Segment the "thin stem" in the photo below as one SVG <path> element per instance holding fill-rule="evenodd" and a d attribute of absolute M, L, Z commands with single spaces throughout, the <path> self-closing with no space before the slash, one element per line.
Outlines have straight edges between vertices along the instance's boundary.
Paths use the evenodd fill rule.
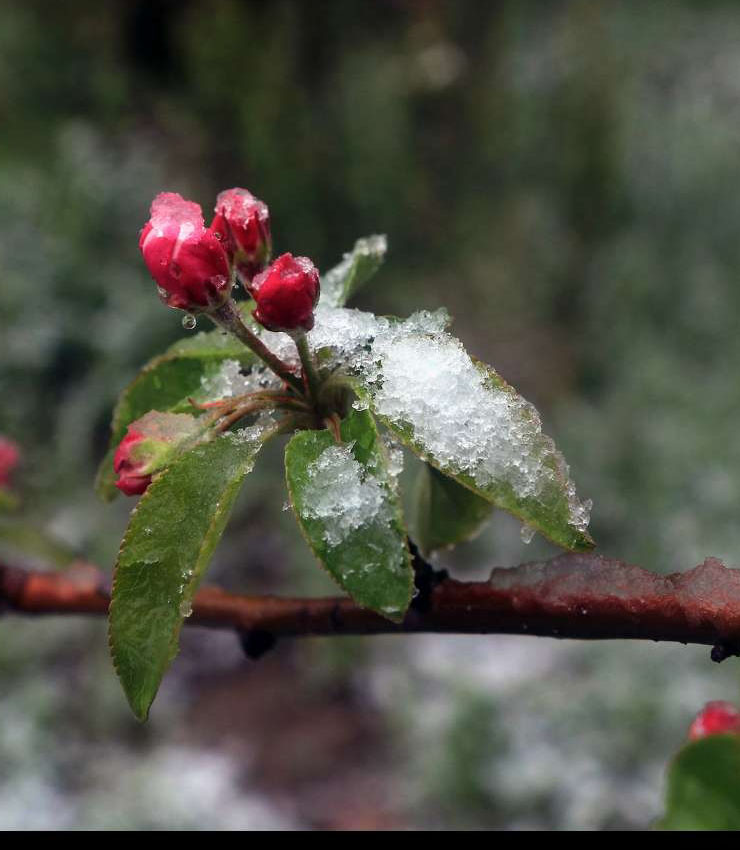
<path fill-rule="evenodd" d="M 295 341 L 308 385 L 309 391 L 314 403 L 318 402 L 320 386 L 320 380 L 310 351 L 308 345 L 306 334 L 302 331 L 294 336 Z"/>
<path fill-rule="evenodd" d="M 338 415 L 335 413 L 330 416 L 323 419 L 323 421 L 326 427 L 332 434 L 336 443 L 340 446 L 342 444 L 341 431 L 341 424 Z"/>
<path fill-rule="evenodd" d="M 229 300 L 223 306 L 212 312 L 207 314 L 213 322 L 233 334 L 268 365 L 272 370 L 276 374 L 301 395 L 303 394 L 303 389 L 300 379 L 291 371 L 290 366 L 274 354 L 244 323 L 235 306 L 233 301 Z"/>

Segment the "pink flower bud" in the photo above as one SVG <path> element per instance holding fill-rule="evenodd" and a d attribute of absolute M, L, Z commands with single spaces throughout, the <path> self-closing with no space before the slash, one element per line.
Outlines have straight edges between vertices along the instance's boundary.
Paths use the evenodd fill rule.
<path fill-rule="evenodd" d="M 160 193 L 151 204 L 151 216 L 141 233 L 139 245 L 150 273 L 158 285 L 160 297 L 169 306 L 193 312 L 212 310 L 225 302 L 230 295 L 230 269 L 228 256 L 217 232 L 205 228 L 200 206 L 184 199 L 178 193 Z"/>
<path fill-rule="evenodd" d="M 279 257 L 263 272 L 255 277 L 252 283 L 252 294 L 258 306 L 253 313 L 256 320 L 269 330 L 278 331 L 310 330 L 315 322 L 313 312 L 320 293 L 319 273 L 309 258 L 295 257 L 288 253 Z"/>
<path fill-rule="evenodd" d="M 0 488 L 5 488 L 9 486 L 11 473 L 17 465 L 20 459 L 20 451 L 16 443 L 5 437 L 0 434 Z"/>
<path fill-rule="evenodd" d="M 215 210 L 216 214 L 211 229 L 220 235 L 243 283 L 249 289 L 253 277 L 263 269 L 269 260 L 271 252 L 271 236 L 269 211 L 267 205 L 242 188 L 234 188 L 221 192 L 218 196 Z"/>
<path fill-rule="evenodd" d="M 695 740 L 716 734 L 727 733 L 740 733 L 740 711 L 731 703 L 724 701 L 713 701 L 707 703 L 691 724 L 688 735 L 689 740 Z"/>
<path fill-rule="evenodd" d="M 193 444 L 201 430 L 197 420 L 193 417 L 186 414 L 174 414 L 152 411 L 129 425 L 127 433 L 118 446 L 114 455 L 113 467 L 117 476 L 116 487 L 127 495 L 139 495 L 145 492 L 152 480 L 153 475 L 160 471 L 172 461 L 176 455 Z"/>
<path fill-rule="evenodd" d="M 145 440 L 145 435 L 129 426 L 128 432 L 117 448 L 114 457 L 114 471 L 118 477 L 115 485 L 126 495 L 132 496 L 144 493 L 151 482 L 152 477 L 151 473 L 143 472 L 147 465 L 146 459 L 138 456 L 142 453 L 137 451 L 137 446 Z"/>

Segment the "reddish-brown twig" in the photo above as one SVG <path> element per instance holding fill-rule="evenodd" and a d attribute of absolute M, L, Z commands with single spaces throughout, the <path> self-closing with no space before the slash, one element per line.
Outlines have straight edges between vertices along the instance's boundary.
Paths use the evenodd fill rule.
<path fill-rule="evenodd" d="M 424 632 L 533 635 L 564 638 L 662 640 L 712 645 L 716 661 L 740 648 L 740 570 L 730 569 L 714 558 L 691 570 L 662 577 L 640 568 L 592 554 L 563 555 L 547 562 L 494 570 L 490 582 L 462 582 L 442 577 L 425 595 L 425 605 L 411 608 L 403 623 L 396 625 L 342 597 L 309 599 L 238 595 L 210 586 L 197 592 L 189 624 L 218 628 L 265 631 L 278 636 L 333 635 Z M 90 565 L 78 565 L 65 572 L 35 572 L 0 563 L 0 607 L 21 614 L 106 614 L 109 600 L 105 576 Z"/>

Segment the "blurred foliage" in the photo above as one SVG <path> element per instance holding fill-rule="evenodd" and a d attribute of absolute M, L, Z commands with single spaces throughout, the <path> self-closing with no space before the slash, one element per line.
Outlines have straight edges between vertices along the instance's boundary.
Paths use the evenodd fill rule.
<path fill-rule="evenodd" d="M 680 752 L 670 767 L 666 800 L 666 814 L 658 824 L 662 829 L 686 831 L 707 830 L 737 830 L 740 826 L 740 796 L 737 779 L 740 768 L 740 742 L 736 735 L 713 735 L 703 740 L 690 743 Z"/>
<path fill-rule="evenodd" d="M 593 531 L 603 551 L 660 570 L 688 568 L 710 553 L 735 563 L 740 546 L 736 375 L 740 352 L 739 240 L 740 8 L 728 2 L 451 2 L 440 0 L 336 0 L 311 4 L 278 0 L 125 0 L 66 4 L 0 2 L 0 393 L 0 430 L 22 443 L 27 458 L 20 475 L 26 517 L 92 560 L 110 565 L 131 504 L 105 508 L 92 495 L 93 468 L 104 452 L 112 401 L 141 364 L 183 333 L 178 317 L 160 306 L 137 253 L 136 238 L 155 192 L 177 190 L 210 207 L 219 188 L 246 185 L 271 205 L 276 249 L 310 255 L 325 269 L 364 232 L 388 232 L 391 251 L 385 268 L 358 302 L 386 314 L 446 304 L 457 317 L 456 333 L 539 407 L 570 464 L 581 494 L 594 498 Z M 704 655 L 679 648 L 567 647 L 502 640 L 453 642 L 482 666 L 478 675 L 455 658 L 445 665 L 439 641 L 419 638 L 394 653 L 380 640 L 369 659 L 354 643 L 336 652 L 336 683 L 343 696 L 365 692 L 383 716 L 375 756 L 354 788 L 405 823 L 449 825 L 631 826 L 644 824 L 659 811 L 660 771 L 689 718 L 706 699 L 736 693 L 732 668 L 705 669 Z M 221 821 L 286 824 L 291 818 L 237 795 L 228 763 L 170 802 L 151 791 L 126 803 L 118 820 L 110 796 L 122 784 L 184 776 L 180 746 L 199 738 L 184 714 L 191 666 L 216 663 L 190 639 L 170 694 L 171 733 L 134 730 L 123 717 L 98 624 L 40 624 L 10 621 L 0 625 L 2 717 L 26 731 L 0 736 L 0 823 L 24 823 L 24 805 L 59 813 L 58 824 L 193 824 L 187 805 L 204 782 L 219 788 Z M 217 564 L 217 577 L 227 586 L 314 593 L 330 587 L 306 559 L 291 517 L 281 512 L 280 451 L 262 457 Z M 448 559 L 454 569 L 475 571 L 552 551 L 539 540 L 525 551 L 515 523 L 497 515 L 489 530 Z M 293 691 L 305 692 L 322 649 L 301 648 Z M 90 773 L 101 740 L 121 779 Z M 398 792 L 390 802 L 366 790 L 374 770 Z M 520 716 L 510 744 L 500 744 L 497 723 Z M 516 686 L 484 673 L 490 666 L 515 673 Z M 510 670 L 506 646 L 534 679 Z M 489 762 L 466 740 L 464 729 L 473 729 Z M 423 769 L 441 739 L 440 768 Z M 386 696 L 383 681 L 415 680 Z M 442 732 L 428 701 L 444 703 Z M 71 772 L 86 795 L 72 799 Z M 73 729 L 73 770 L 64 740 Z M 546 677 L 537 662 L 544 656 L 552 662 Z"/>

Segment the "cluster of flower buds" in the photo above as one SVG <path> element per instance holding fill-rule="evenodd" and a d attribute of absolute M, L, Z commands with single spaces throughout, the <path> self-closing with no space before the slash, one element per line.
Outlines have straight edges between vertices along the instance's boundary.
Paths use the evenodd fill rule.
<path fill-rule="evenodd" d="M 151 411 L 131 424 L 115 452 L 113 466 L 117 476 L 116 487 L 128 496 L 144 494 L 154 475 L 168 465 L 178 453 L 194 442 L 200 430 L 195 418 L 186 414 L 174 414 Z"/>
<path fill-rule="evenodd" d="M 688 735 L 690 740 L 695 740 L 716 734 L 731 733 L 740 733 L 740 710 L 731 703 L 724 701 L 713 701 L 708 703 L 691 724 Z"/>
<path fill-rule="evenodd" d="M 20 451 L 17 445 L 12 441 L 4 436 L 0 435 L 0 489 L 5 489 L 9 487 L 11 474 L 17 465 L 20 459 Z"/>
<path fill-rule="evenodd" d="M 291 332 L 310 330 L 313 325 L 313 312 L 319 296 L 319 274 L 310 259 L 284 254 L 268 267 L 271 251 L 270 219 L 268 207 L 245 189 L 234 188 L 219 193 L 211 226 L 206 228 L 200 206 L 174 193 L 161 193 L 152 202 L 150 219 L 142 230 L 139 244 L 146 264 L 159 289 L 160 296 L 167 305 L 193 313 L 215 311 L 229 299 L 235 273 L 256 303 L 255 318 L 268 329 Z"/>
<path fill-rule="evenodd" d="M 297 380 L 293 374 L 284 374 L 280 360 L 270 361 L 271 352 L 242 322 L 230 301 L 235 278 L 239 279 L 256 304 L 252 315 L 268 330 L 292 333 L 296 339 L 314 326 L 314 311 L 320 292 L 319 273 L 310 259 L 285 253 L 268 266 L 272 249 L 268 206 L 244 189 L 234 188 L 218 194 L 213 222 L 206 228 L 200 206 L 175 193 L 159 193 L 151 205 L 150 218 L 141 232 L 139 244 L 145 262 L 158 287 L 159 295 L 167 305 L 191 313 L 209 313 L 215 322 L 237 334 L 248 345 L 262 345 L 260 356 L 288 381 Z M 146 491 L 154 475 L 168 465 L 177 454 L 198 439 L 192 435 L 197 419 L 191 416 L 151 412 L 130 425 L 114 456 L 115 485 L 127 495 L 139 495 Z"/>

